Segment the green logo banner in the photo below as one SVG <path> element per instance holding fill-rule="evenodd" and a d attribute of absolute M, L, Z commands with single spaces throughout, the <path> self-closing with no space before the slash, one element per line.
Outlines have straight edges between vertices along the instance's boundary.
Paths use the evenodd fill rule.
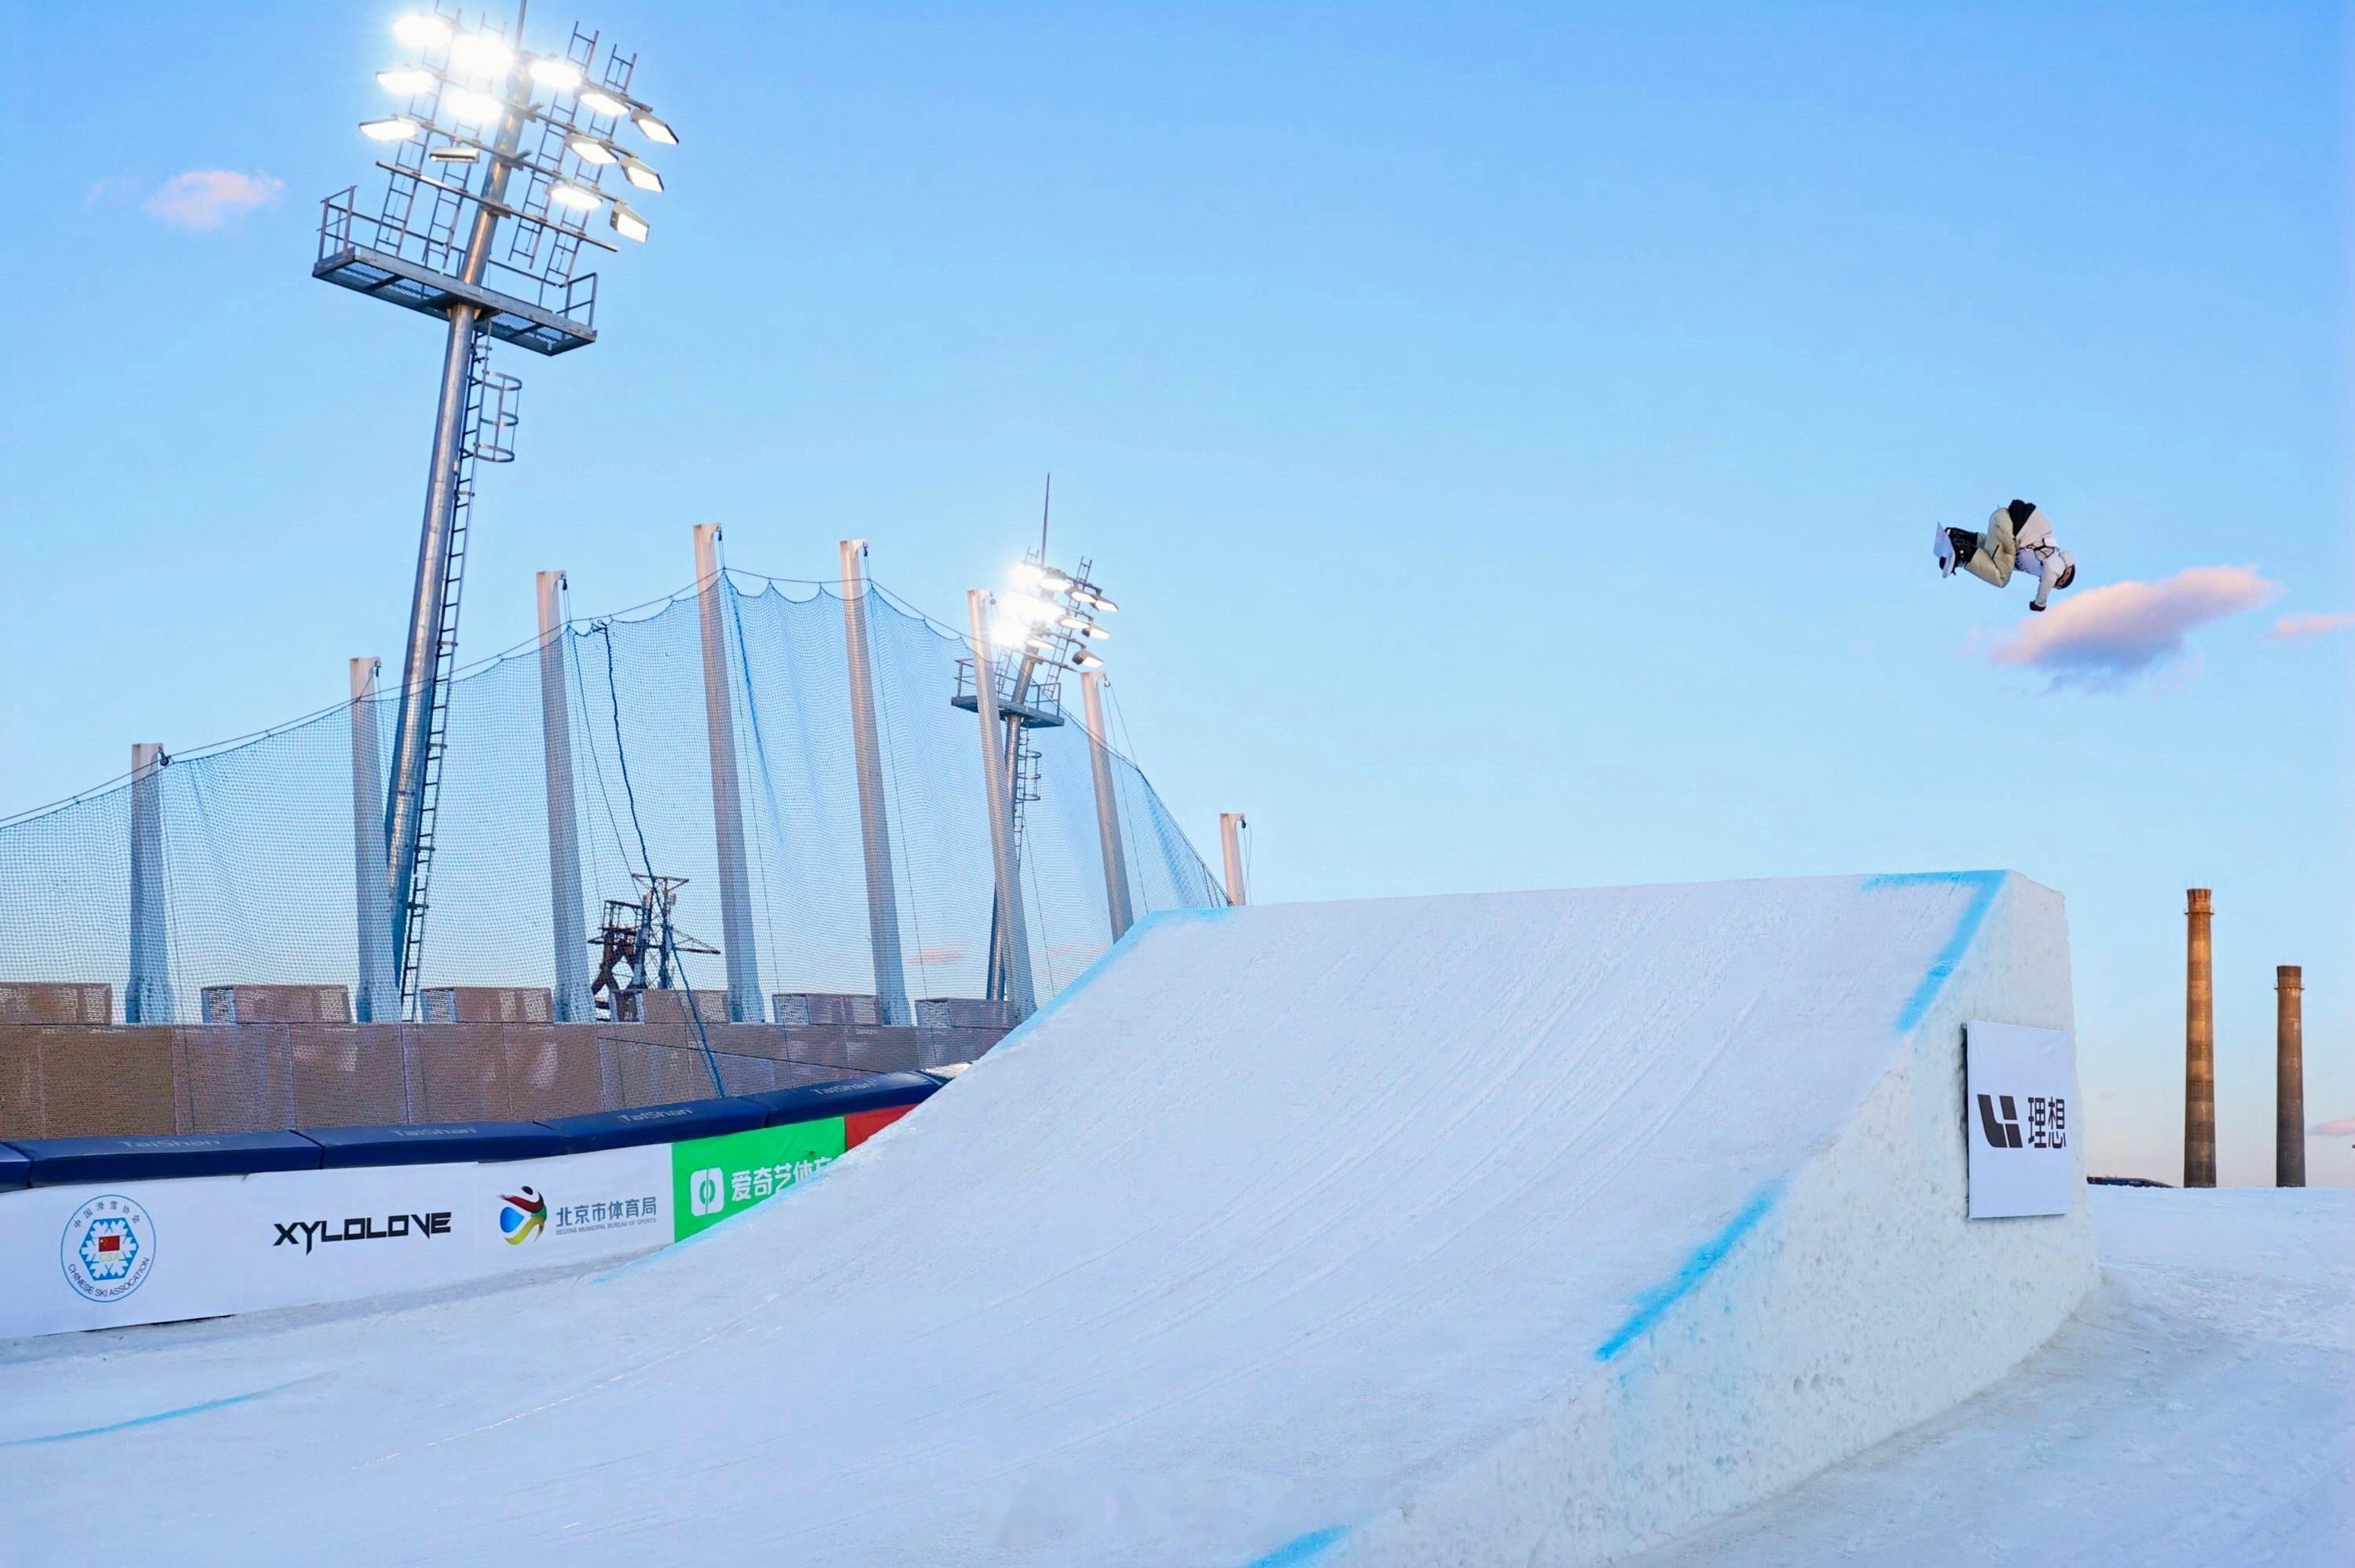
<path fill-rule="evenodd" d="M 810 1178 L 846 1151 L 846 1128 L 839 1117 L 672 1144 L 676 1240 L 685 1240 L 729 1216 Z"/>

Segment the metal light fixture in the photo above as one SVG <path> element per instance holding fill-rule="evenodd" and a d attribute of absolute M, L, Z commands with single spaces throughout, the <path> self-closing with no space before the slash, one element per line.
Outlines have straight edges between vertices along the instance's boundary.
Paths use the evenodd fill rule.
<path fill-rule="evenodd" d="M 453 143 L 431 149 L 425 154 L 429 162 L 444 164 L 471 164 L 476 163 L 481 155 L 479 149 L 471 145 Z"/>
<path fill-rule="evenodd" d="M 476 123 L 498 120 L 506 108 L 500 100 L 487 93 L 464 88 L 452 88 L 442 95 L 442 107 L 453 118 L 461 122 Z"/>
<path fill-rule="evenodd" d="M 648 111 L 640 110 L 632 117 L 638 129 L 649 141 L 662 145 L 674 146 L 678 144 L 678 138 L 669 124 Z"/>
<path fill-rule="evenodd" d="M 612 205 L 611 224 L 615 232 L 624 238 L 642 243 L 648 238 L 649 227 L 645 219 L 617 198 Z"/>
<path fill-rule="evenodd" d="M 593 189 L 570 183 L 559 183 L 550 187 L 549 199 L 558 205 L 579 211 L 593 211 L 603 204 L 604 197 Z"/>
<path fill-rule="evenodd" d="M 449 60 L 453 69 L 484 77 L 503 78 L 510 72 L 515 63 L 515 52 L 496 37 L 485 33 L 472 33 L 455 37 L 449 45 Z"/>
<path fill-rule="evenodd" d="M 580 67 L 568 59 L 549 57 L 534 59 L 529 68 L 529 75 L 535 82 L 556 92 L 571 92 L 580 88 L 586 78 Z"/>
<path fill-rule="evenodd" d="M 577 93 L 577 99 L 581 106 L 599 115 L 617 119 L 627 114 L 630 107 L 628 103 L 602 89 L 586 89 Z"/>
<path fill-rule="evenodd" d="M 405 116 L 397 116 L 360 123 L 359 127 L 365 136 L 381 143 L 395 143 L 411 139 L 419 135 L 424 128 L 421 122 Z"/>
<path fill-rule="evenodd" d="M 621 155 L 595 137 L 583 133 L 578 133 L 567 138 L 566 146 L 584 163 L 600 167 L 613 165 L 621 162 Z"/>
<path fill-rule="evenodd" d="M 412 14 L 400 18 L 393 25 L 394 35 L 400 43 L 411 48 L 427 49 L 442 47 L 452 42 L 453 33 L 448 22 L 441 16 L 429 14 Z"/>
<path fill-rule="evenodd" d="M 658 194 L 664 189 L 660 175 L 648 165 L 634 157 L 624 154 L 621 160 L 623 175 L 629 184 L 640 189 Z"/>

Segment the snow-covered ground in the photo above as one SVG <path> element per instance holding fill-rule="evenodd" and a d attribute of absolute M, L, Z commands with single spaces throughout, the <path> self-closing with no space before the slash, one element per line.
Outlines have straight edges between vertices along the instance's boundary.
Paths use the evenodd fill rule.
<path fill-rule="evenodd" d="M 1742 1505 L 1977 1392 L 2050 1336 L 2094 1278 L 2086 1213 L 1971 1226 L 1962 1219 L 1961 1021 L 2068 1023 L 2067 945 L 2057 896 L 2015 878 L 1971 873 L 1263 907 L 1151 924 L 1017 1038 L 812 1185 L 637 1263 L 498 1292 L 218 1325 L 92 1334 L 0 1351 L 0 1539 L 32 1560 L 639 1562 L 1231 1565 L 1323 1552 L 1348 1563 L 1585 1560 Z"/>
<path fill-rule="evenodd" d="M 1980 1543 L 2018 1539 L 2048 1560 L 2143 1561 L 2182 1540 L 2238 1548 L 2328 1519 L 2323 1471 L 2253 1443 L 2251 1429 L 2344 1459 L 2348 1210 L 2325 1194 L 2100 1194 L 2115 1263 L 2097 1287 L 2090 1213 L 1974 1224 L 1963 1219 L 1961 1022 L 2068 1024 L 2067 946 L 2058 897 L 2020 879 L 1975 873 L 1279 906 L 1151 923 L 1018 1037 L 809 1186 L 637 1262 L 492 1290 L 0 1345 L 0 1561 L 931 1564 L 1564 1563 L 1594 1561 L 1804 1485 L 1728 1525 L 1693 1560 L 1811 1561 L 1859 1544 L 1892 1561 L 1981 1560 Z M 2109 1551 L 2085 1517 L 2114 1493 L 2137 1531 Z"/>
<path fill-rule="evenodd" d="M 1644 1568 L 1838 1563 L 1923 1565 L 2025 1562 L 2152 1565 L 2345 1564 L 2355 1561 L 2355 1192 L 2249 1189 L 2198 1192 L 2095 1188 L 2093 1207 L 2104 1272 L 2098 1291 L 2047 1348 L 1989 1392 L 1759 1507 L 1636 1560 Z"/>

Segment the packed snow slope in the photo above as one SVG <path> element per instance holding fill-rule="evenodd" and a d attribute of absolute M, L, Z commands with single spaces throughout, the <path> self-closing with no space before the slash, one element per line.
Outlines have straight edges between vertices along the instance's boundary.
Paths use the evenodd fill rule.
<path fill-rule="evenodd" d="M 0 1537 L 27 1561 L 970 1563 L 1582 1563 L 1635 1549 L 1748 1505 L 1977 1392 L 2048 1339 L 2094 1279 L 2088 1216 L 1966 1222 L 1960 1026 L 1966 1019 L 2070 1026 L 2066 932 L 2058 895 L 2002 873 L 1710 885 L 1265 907 L 1151 921 L 975 1069 L 811 1184 L 676 1247 L 613 1270 L 386 1307 L 33 1341 L 0 1351 Z"/>
<path fill-rule="evenodd" d="M 1994 1563 L 2110 1563 L 2189 1568 L 2261 1563 L 2278 1568 L 2343 1568 L 2355 1554 L 2355 1192 L 2255 1189 L 2191 1192 L 2095 1189 L 2090 1195 L 2103 1266 L 2101 1287 L 2049 1346 L 1986 1393 L 1757 1508 L 1636 1559 L 1642 1568 L 1767 1568 L 1828 1563 L 1901 1568 L 1973 1568 Z"/>

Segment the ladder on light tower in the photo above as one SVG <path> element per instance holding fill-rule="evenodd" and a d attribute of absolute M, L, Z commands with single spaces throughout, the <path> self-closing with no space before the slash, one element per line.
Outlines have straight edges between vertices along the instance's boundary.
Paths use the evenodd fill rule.
<path fill-rule="evenodd" d="M 446 744 L 451 683 L 455 663 L 460 608 L 475 467 L 478 462 L 504 463 L 514 461 L 513 432 L 518 421 L 520 378 L 489 369 L 490 339 L 477 336 L 470 357 L 466 400 L 453 494 L 449 567 L 439 611 L 431 704 L 426 730 L 423 790 L 420 800 L 417 850 L 408 901 L 400 990 L 404 1014 L 414 1009 L 419 988 L 434 850 L 434 831 Z"/>

